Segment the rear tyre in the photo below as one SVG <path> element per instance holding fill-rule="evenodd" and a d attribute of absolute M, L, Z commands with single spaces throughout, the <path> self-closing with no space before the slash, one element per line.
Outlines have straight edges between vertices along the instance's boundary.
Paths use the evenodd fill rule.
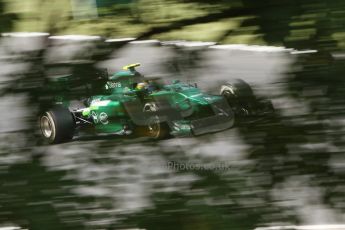
<path fill-rule="evenodd" d="M 66 108 L 58 106 L 60 107 L 55 107 L 43 113 L 42 114 L 39 119 L 39 125 L 42 137 L 44 141 L 50 144 L 55 144 L 70 141 L 73 137 L 75 129 L 75 123 L 74 118 L 71 112 Z"/>

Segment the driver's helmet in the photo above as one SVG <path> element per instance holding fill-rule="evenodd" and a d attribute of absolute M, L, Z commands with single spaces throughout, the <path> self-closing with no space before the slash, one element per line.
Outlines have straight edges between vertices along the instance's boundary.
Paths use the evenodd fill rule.
<path fill-rule="evenodd" d="M 146 82 L 140 82 L 142 83 L 138 83 L 136 86 L 137 91 L 138 90 L 142 90 L 147 89 L 148 85 L 148 83 Z"/>

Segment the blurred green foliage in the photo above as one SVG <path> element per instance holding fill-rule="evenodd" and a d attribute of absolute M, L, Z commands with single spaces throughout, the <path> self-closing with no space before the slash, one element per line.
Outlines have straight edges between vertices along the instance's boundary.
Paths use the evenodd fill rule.
<path fill-rule="evenodd" d="M 2 21 L 2 30 L 12 30 L 8 27 L 12 22 L 14 31 L 53 31 L 58 34 L 95 34 L 110 37 L 139 37 L 155 28 L 155 33 L 150 34 L 150 37 L 168 40 L 180 39 L 210 41 L 218 41 L 224 43 L 238 43 L 284 45 L 297 48 L 326 48 L 331 46 L 344 48 L 343 40 L 345 36 L 341 29 L 343 25 L 345 10 L 343 1 L 335 1 L 327 2 L 320 0 L 305 1 L 297 0 L 290 1 L 286 0 L 278 1 L 265 0 L 260 2 L 251 0 L 220 0 L 214 1 L 176 0 L 165 0 L 97 1 L 99 18 L 93 19 L 73 20 L 70 0 L 60 0 L 46 1 L 30 0 L 23 2 L 18 0 L 9 1 L 5 11 L 2 5 L 3 14 L 14 13 L 19 16 L 19 20 L 13 21 L 13 17 L 6 17 Z M 165 28 L 161 32 L 156 28 Z"/>

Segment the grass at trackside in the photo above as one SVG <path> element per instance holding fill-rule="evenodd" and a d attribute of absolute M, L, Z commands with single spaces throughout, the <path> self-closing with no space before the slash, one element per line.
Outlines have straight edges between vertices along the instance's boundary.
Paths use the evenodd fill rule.
<path fill-rule="evenodd" d="M 14 31 L 41 32 L 51 32 L 50 28 L 54 27 L 53 34 L 75 34 L 98 35 L 110 38 L 136 37 L 153 27 L 166 25 L 185 19 L 195 18 L 224 10 L 224 2 L 229 6 L 227 1 L 223 1 L 223 5 L 215 3 L 211 4 L 201 0 L 199 4 L 194 1 L 172 0 L 130 0 L 137 2 L 130 4 L 117 4 L 110 7 L 98 9 L 98 12 L 101 16 L 97 18 L 77 20 L 73 18 L 71 1 L 78 1 L 75 0 L 4 0 L 7 4 L 7 12 L 17 13 L 19 17 L 14 26 Z M 225 44 L 233 43 L 239 43 L 265 45 L 265 42 L 257 27 L 253 26 L 242 26 L 243 18 L 221 20 L 216 22 L 192 25 L 153 36 L 154 39 L 167 40 L 215 41 Z M 314 19 L 306 20 L 302 15 L 289 24 L 291 28 L 285 41 L 305 40 L 306 41 L 311 37 L 315 36 Z M 338 47 L 345 48 L 345 33 L 338 31 L 330 36 L 338 43 Z M 77 0 L 80 1 L 93 1 L 91 0 Z M 303 26 L 307 28 L 299 28 Z"/>
<path fill-rule="evenodd" d="M 15 24 L 14 31 L 26 31 L 30 32 L 37 31 L 44 32 L 49 31 L 49 27 L 53 23 L 58 34 L 76 34 L 99 35 L 111 38 L 128 37 L 135 37 L 148 30 L 153 26 L 167 25 L 172 22 L 188 18 L 192 18 L 205 15 L 210 12 L 215 12 L 221 10 L 215 5 L 204 5 L 193 3 L 181 3 L 177 0 L 139 0 L 139 4 L 119 5 L 105 9 L 101 9 L 97 12 L 106 16 L 104 16 L 93 19 L 74 20 L 71 12 L 72 8 L 69 0 L 51 0 L 47 1 L 37 0 L 8 0 L 8 12 L 18 13 L 20 18 Z M 246 30 L 241 33 L 236 32 L 242 22 L 240 18 L 235 20 L 224 20 L 216 22 L 187 26 L 182 29 L 154 36 L 153 38 L 164 40 L 175 40 L 216 41 L 220 40 L 223 43 L 237 43 L 260 44 L 264 43 L 260 37 L 255 34 L 255 28 Z M 229 31 L 236 31 L 231 33 L 224 37 Z"/>
<path fill-rule="evenodd" d="M 49 1 L 45 0 L 24 0 L 26 1 L 18 0 L 7 0 L 6 9 L 7 12 L 16 13 L 19 18 L 15 23 L 14 31 L 25 31 L 30 32 L 37 31 L 44 32 L 48 31 L 49 23 L 53 22 L 57 25 L 60 26 L 67 21 L 71 9 L 69 0 L 55 0 Z"/>

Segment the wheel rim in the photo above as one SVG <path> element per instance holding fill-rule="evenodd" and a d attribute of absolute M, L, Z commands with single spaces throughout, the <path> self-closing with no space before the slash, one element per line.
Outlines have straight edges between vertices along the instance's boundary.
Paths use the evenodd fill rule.
<path fill-rule="evenodd" d="M 53 133 L 53 127 L 51 121 L 48 116 L 42 116 L 40 121 L 40 125 L 41 131 L 45 138 L 51 138 Z"/>
<path fill-rule="evenodd" d="M 161 129 L 160 125 L 160 121 L 158 116 L 154 116 L 150 118 L 147 126 L 148 130 L 148 134 L 150 137 L 157 138 L 159 137 Z M 150 112 L 157 111 L 156 105 L 149 103 L 144 106 L 144 111 L 146 112 Z"/>
<path fill-rule="evenodd" d="M 159 137 L 160 131 L 160 126 L 159 119 L 155 117 L 151 119 L 148 126 L 149 135 L 152 137 Z"/>
<path fill-rule="evenodd" d="M 221 92 L 221 95 L 225 96 L 227 99 L 235 98 L 235 96 L 230 90 L 226 89 L 225 90 Z"/>

